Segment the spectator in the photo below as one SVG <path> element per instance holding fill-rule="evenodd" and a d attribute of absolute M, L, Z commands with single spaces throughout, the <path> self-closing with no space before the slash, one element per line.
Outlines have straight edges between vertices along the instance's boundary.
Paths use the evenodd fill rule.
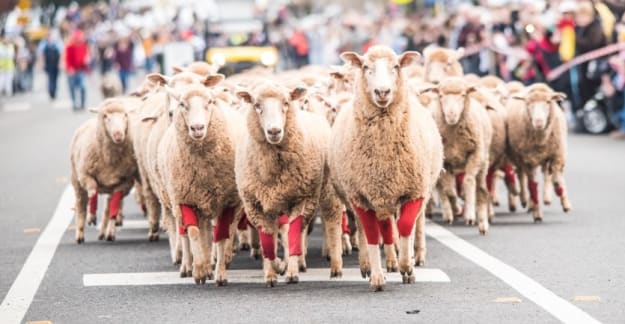
<path fill-rule="evenodd" d="M 606 37 L 599 18 L 594 9 L 592 2 L 588 1 L 580 2 L 575 16 L 576 24 L 575 34 L 576 36 L 576 55 L 579 56 L 607 45 Z M 600 83 L 600 75 L 597 69 L 597 60 L 580 64 L 578 70 L 579 81 L 578 86 L 581 101 L 576 103 L 574 107 L 576 111 L 582 107 L 583 103 L 587 102 L 594 94 Z"/>
<path fill-rule="evenodd" d="M 302 30 L 296 29 L 292 35 L 289 40 L 289 44 L 293 47 L 294 51 L 294 60 L 297 68 L 307 65 L 309 62 L 308 54 L 309 56 L 309 45 L 308 40 L 306 36 Z"/>
<path fill-rule="evenodd" d="M 133 70 L 133 45 L 128 37 L 122 37 L 118 43 L 115 49 L 115 63 L 119 71 L 119 75 L 122 85 L 123 93 L 127 93 L 128 83 L 129 77 Z"/>
<path fill-rule="evenodd" d="M 51 100 L 56 98 L 60 59 L 62 51 L 62 45 L 56 36 L 53 32 L 49 32 L 46 39 L 41 42 L 37 50 L 40 62 L 42 62 L 44 71 L 46 73 L 48 81 L 48 93 Z"/>
<path fill-rule="evenodd" d="M 74 111 L 84 110 L 86 101 L 85 74 L 88 70 L 89 56 L 89 51 L 84 32 L 78 29 L 74 31 L 65 48 L 65 63 L 66 73 L 68 76 L 69 89 Z M 77 99 L 76 94 L 76 90 L 79 90 L 80 96 L 80 100 Z"/>
<path fill-rule="evenodd" d="M 7 36 L 3 32 L 0 36 L 0 93 L 4 93 L 4 94 L 9 96 L 13 94 L 13 83 L 15 67 L 15 54 L 16 56 L 15 46 L 9 40 Z"/>
<path fill-rule="evenodd" d="M 610 133 L 610 137 L 617 139 L 625 139 L 625 58 L 619 55 L 614 55 L 609 60 L 609 64 L 614 73 L 614 76 L 606 75 L 602 82 L 603 91 L 606 96 L 606 100 L 611 104 L 616 105 L 620 108 L 616 111 L 616 116 L 613 116 L 620 128 Z"/>
<path fill-rule="evenodd" d="M 471 8 L 466 15 L 466 22 L 460 31 L 457 40 L 458 46 L 463 47 L 469 52 L 473 52 L 475 53 L 467 56 L 462 60 L 463 70 L 467 73 L 479 74 L 480 60 L 480 54 L 477 49 L 481 46 L 483 40 L 482 37 L 482 31 L 484 27 L 480 22 L 480 18 L 479 11 L 475 8 Z"/>

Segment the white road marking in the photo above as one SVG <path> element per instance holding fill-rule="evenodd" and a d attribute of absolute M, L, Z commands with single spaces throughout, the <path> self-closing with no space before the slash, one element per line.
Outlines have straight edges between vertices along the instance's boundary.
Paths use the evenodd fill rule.
<path fill-rule="evenodd" d="M 123 224 L 121 227 L 117 227 L 117 230 L 120 231 L 131 229 L 148 229 L 149 227 L 148 222 L 145 220 L 128 220 L 124 219 Z M 102 223 L 101 220 L 98 224 L 98 228 L 99 230 Z"/>
<path fill-rule="evenodd" d="M 72 209 L 74 201 L 74 194 L 72 186 L 67 186 L 64 191 L 52 217 L 45 229 L 39 237 L 36 243 L 9 291 L 0 305 L 0 318 L 3 323 L 9 324 L 13 323 L 20 324 L 30 305 L 36 293 L 52 259 L 59 243 L 73 217 Z"/>
<path fill-rule="evenodd" d="M 72 107 L 72 103 L 71 100 L 57 100 L 52 104 L 52 108 L 54 109 L 63 110 L 68 110 Z"/>
<path fill-rule="evenodd" d="M 7 112 L 16 112 L 27 111 L 31 109 L 32 105 L 28 102 L 14 102 L 12 103 L 5 103 L 3 107 L 2 106 L 2 111 Z"/>
<path fill-rule="evenodd" d="M 452 250 L 486 270 L 516 290 L 522 295 L 547 311 L 559 320 L 565 323 L 600 323 L 600 322 L 582 310 L 557 295 L 529 277 L 512 267 L 458 237 L 446 229 L 435 223 L 428 221 L 426 228 L 426 234 L 432 237 Z"/>
<path fill-rule="evenodd" d="M 105 286 L 131 286 L 162 285 L 195 284 L 193 278 L 180 278 L 179 272 L 148 272 L 144 273 L 119 273 L 83 274 L 83 284 L 86 287 Z M 347 268 L 343 269 L 343 277 L 340 279 L 329 279 L 330 270 L 325 268 L 309 268 L 306 273 L 300 273 L 299 282 L 367 282 L 361 277 L 360 270 L 355 268 Z M 236 283 L 263 284 L 265 283 L 261 269 L 254 269 L 250 270 L 228 270 L 228 283 Z M 417 282 L 439 282 L 446 283 L 451 281 L 446 273 L 439 269 L 415 268 L 415 276 Z M 394 273 L 390 274 L 386 274 L 387 283 L 401 283 L 402 279 L 399 273 Z"/>

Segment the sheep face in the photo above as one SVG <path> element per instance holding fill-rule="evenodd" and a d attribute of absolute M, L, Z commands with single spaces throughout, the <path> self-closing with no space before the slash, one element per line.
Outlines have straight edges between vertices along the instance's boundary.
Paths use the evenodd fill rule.
<path fill-rule="evenodd" d="M 128 123 L 128 114 L 124 111 L 115 111 L 111 112 L 105 112 L 103 115 L 104 124 L 106 131 L 108 135 L 115 144 L 121 143 L 125 140 L 126 136 L 127 129 Z"/>
<path fill-rule="evenodd" d="M 459 71 L 458 60 L 464 55 L 464 51 L 462 48 L 456 51 L 444 49 L 436 49 L 435 48 L 425 52 L 427 62 L 425 74 L 425 79 L 429 82 L 437 84 L 444 79 L 451 76 L 461 76 L 463 72 Z"/>
<path fill-rule="evenodd" d="M 246 91 L 241 91 L 237 93 L 239 98 L 252 105 L 254 110 L 258 117 L 259 124 L 262 129 L 265 139 L 269 144 L 276 145 L 282 143 L 285 133 L 285 128 L 289 111 L 296 102 L 306 94 L 306 89 L 297 87 L 290 93 L 276 87 L 266 86 L 259 89 L 255 96 Z"/>
<path fill-rule="evenodd" d="M 340 55 L 345 62 L 349 62 L 355 68 L 360 69 L 360 85 L 369 98 L 370 102 L 379 108 L 384 109 L 388 108 L 395 100 L 399 89 L 403 86 L 402 68 L 407 66 L 420 57 L 420 54 L 416 52 L 406 52 L 398 57 L 390 48 L 382 46 L 372 46 L 364 57 L 352 52 L 345 52 Z"/>
<path fill-rule="evenodd" d="M 552 107 L 557 104 L 555 101 L 562 100 L 566 97 L 563 93 L 545 92 L 540 91 L 538 92 L 532 92 L 522 95 L 517 95 L 513 98 L 524 100 L 530 119 L 533 130 L 544 130 L 547 126 L 552 113 Z"/>
<path fill-rule="evenodd" d="M 191 139 L 199 141 L 203 140 L 206 136 L 207 131 L 211 118 L 212 113 L 216 106 L 215 101 L 205 96 L 199 95 L 194 95 L 180 101 L 178 109 L 181 117 L 183 118 L 188 130 L 188 133 Z"/>
<path fill-rule="evenodd" d="M 433 85 L 420 90 L 421 95 L 430 92 L 432 92 L 438 95 L 438 100 L 446 125 L 456 125 L 460 121 L 464 111 L 470 100 L 468 96 L 471 92 L 477 91 L 475 87 L 466 85 L 460 77 L 450 77 L 445 79 L 440 83 L 437 86 Z"/>

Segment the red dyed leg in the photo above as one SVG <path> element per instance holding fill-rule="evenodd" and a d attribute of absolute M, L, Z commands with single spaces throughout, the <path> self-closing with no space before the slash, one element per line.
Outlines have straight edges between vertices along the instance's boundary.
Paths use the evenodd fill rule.
<path fill-rule="evenodd" d="M 248 224 L 249 226 L 249 221 L 245 213 L 242 213 L 242 216 L 240 220 L 237 225 L 238 230 L 242 230 L 241 231 L 247 230 Z"/>
<path fill-rule="evenodd" d="M 489 168 L 486 178 L 486 183 L 488 192 L 491 194 L 493 193 L 495 174 L 495 172 L 496 170 L 492 168 Z"/>
<path fill-rule="evenodd" d="M 539 201 L 538 200 L 538 183 L 535 181 L 528 180 L 528 188 L 530 192 L 530 197 L 534 205 L 538 205 Z"/>
<path fill-rule="evenodd" d="M 456 186 L 457 194 L 458 196 L 462 196 L 462 190 L 465 173 L 464 172 L 462 173 L 458 173 L 460 174 L 456 175 Z"/>
<path fill-rule="evenodd" d="M 89 197 L 89 214 L 95 214 L 97 210 L 98 196 L 97 191 L 93 196 Z"/>
<path fill-rule="evenodd" d="M 115 219 L 119 212 L 119 209 L 121 201 L 123 197 L 123 193 L 120 191 L 115 191 L 111 197 L 109 204 L 109 216 L 111 219 Z"/>
<path fill-rule="evenodd" d="M 268 259 L 272 261 L 276 259 L 274 236 L 271 234 L 266 234 L 260 226 L 258 229 L 260 244 L 261 242 L 263 257 Z"/>
<path fill-rule="evenodd" d="M 400 211 L 400 216 L 397 222 L 398 231 L 400 237 L 409 237 L 411 234 L 417 218 L 420 212 L 423 202 L 423 197 L 418 199 L 409 201 L 403 204 Z"/>
<path fill-rule="evenodd" d="M 194 209 L 191 206 L 187 205 L 180 205 L 182 217 L 182 225 L 185 229 L 185 231 L 190 226 L 198 226 L 198 219 Z"/>
<path fill-rule="evenodd" d="M 141 204 L 141 209 L 145 215 L 147 212 L 147 208 L 145 204 Z"/>
<path fill-rule="evenodd" d="M 504 166 L 505 177 L 508 184 L 512 186 L 514 186 L 516 182 L 516 176 L 514 171 L 512 167 L 509 163 L 506 163 Z"/>
<path fill-rule="evenodd" d="M 347 234 L 349 235 L 351 231 L 350 232 L 348 221 L 347 214 L 344 210 L 342 213 L 341 225 L 343 234 Z"/>
<path fill-rule="evenodd" d="M 182 225 L 179 225 L 178 228 L 178 233 L 181 235 L 186 235 L 187 233 L 186 227 Z"/>
<path fill-rule="evenodd" d="M 382 237 L 383 241 L 383 244 L 388 245 L 390 245 L 394 243 L 393 236 L 392 217 L 390 217 L 384 220 L 378 220 L 378 223 Z"/>
<path fill-rule="evenodd" d="M 303 223 L 303 216 L 300 215 L 293 220 L 290 224 L 288 235 L 289 252 L 289 256 L 298 256 L 302 255 L 301 243 Z"/>
<path fill-rule="evenodd" d="M 380 232 L 379 225 L 375 211 L 371 210 L 365 210 L 359 207 L 355 206 L 354 210 L 358 216 L 361 222 L 368 244 L 372 245 L 379 244 Z"/>
<path fill-rule="evenodd" d="M 230 225 L 232 224 L 234 217 L 234 207 L 228 207 L 223 210 L 221 217 L 218 217 L 215 227 L 213 229 L 213 242 L 218 242 L 230 238 Z"/>
<path fill-rule="evenodd" d="M 289 216 L 287 215 L 283 215 L 279 217 L 277 221 L 278 221 L 278 226 L 280 227 L 284 225 L 289 224 Z"/>
<path fill-rule="evenodd" d="M 555 185 L 554 188 L 554 190 L 557 196 L 562 197 L 563 193 L 564 193 L 564 189 L 563 186 L 559 185 Z"/>

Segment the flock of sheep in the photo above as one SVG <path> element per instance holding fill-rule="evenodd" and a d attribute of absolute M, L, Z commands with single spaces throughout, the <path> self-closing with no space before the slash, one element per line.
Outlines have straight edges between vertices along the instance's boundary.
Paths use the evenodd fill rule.
<path fill-rule="evenodd" d="M 132 96 L 109 98 L 92 110 L 98 115 L 78 128 L 71 143 L 72 182 L 76 195 L 76 241 L 83 244 L 85 221 L 95 226 L 98 194 L 109 195 L 98 238 L 114 241 L 116 226 L 122 225 L 122 200 L 133 188 L 149 222 L 149 241 L 158 240 L 161 228 L 168 233 L 172 262 L 180 266 L 181 277 L 192 276 L 199 285 L 214 279 L 218 286 L 227 285 L 227 269 L 236 251 L 249 250 L 253 258 L 263 257 L 264 278 L 268 286 L 276 286 L 279 275 L 286 275 L 286 283 L 298 283 L 299 272 L 306 272 L 307 232 L 317 215 L 324 224 L 323 254 L 330 262 L 330 277 L 342 277 L 342 257 L 357 249 L 362 277 L 369 277 L 372 290 L 383 290 L 385 282 L 379 244 L 383 244 L 386 270 L 401 273 L 404 283 L 416 282 L 412 267 L 424 265 L 426 254 L 424 225 L 438 203 L 444 221 L 451 224 L 455 217 L 463 217 L 467 225 L 477 225 L 481 234 L 486 234 L 499 201 L 494 184 L 501 177 L 507 186 L 509 210 L 515 211 L 518 198 L 524 208 L 528 205 L 536 223 L 542 220 L 537 178 L 539 168 L 544 175 L 544 204 L 552 203 L 552 189 L 560 198 L 564 212 L 571 210 L 562 173 L 565 164 L 567 127 L 558 101 L 565 98 L 542 83 L 526 87 L 516 82 L 506 83 L 494 77 L 465 76 L 458 61 L 463 52 L 437 48 L 425 50 L 423 65 L 417 52 L 394 53 L 389 47 L 373 46 L 364 56 L 349 51 L 340 55 L 346 65 L 330 68 L 309 66 L 296 71 L 278 73 L 256 68 L 226 79 L 212 66 L 198 61 L 185 68 L 176 68 L 171 76 L 150 73 Z M 282 246 L 283 258 L 278 258 L 278 242 Z"/>

